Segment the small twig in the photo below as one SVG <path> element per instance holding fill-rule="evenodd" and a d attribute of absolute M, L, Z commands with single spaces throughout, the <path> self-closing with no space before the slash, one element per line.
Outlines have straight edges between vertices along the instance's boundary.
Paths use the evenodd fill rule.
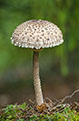
<path fill-rule="evenodd" d="M 53 102 L 50 98 L 46 97 L 47 100 L 52 103 L 55 104 L 60 101 L 54 97 L 53 96 L 53 100 L 56 100 Z"/>
<path fill-rule="evenodd" d="M 30 101 L 33 105 L 35 103 L 30 99 L 29 98 L 29 103 Z"/>
<path fill-rule="evenodd" d="M 53 96 L 53 100 L 56 100 L 54 101 L 59 102 L 59 100 L 54 97 Z"/>
<path fill-rule="evenodd" d="M 78 91 L 79 93 L 79 89 L 75 90 L 71 95 L 66 96 L 62 99 L 59 100 L 60 103 L 62 103 L 67 99 L 72 98 Z"/>
<path fill-rule="evenodd" d="M 46 97 L 45 98 L 50 102 L 52 102 L 52 100 L 50 98 Z"/>

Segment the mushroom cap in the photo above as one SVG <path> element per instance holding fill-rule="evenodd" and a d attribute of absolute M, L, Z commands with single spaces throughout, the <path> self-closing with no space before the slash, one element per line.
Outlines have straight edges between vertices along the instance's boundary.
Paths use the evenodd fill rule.
<path fill-rule="evenodd" d="M 12 42 L 12 44 L 14 44 L 16 46 L 27 48 L 38 49 L 43 48 L 47 48 L 56 46 L 61 44 L 62 42 L 63 44 L 63 38 L 61 30 L 54 24 L 45 20 L 30 20 L 28 21 L 27 21 L 17 27 L 14 32 L 11 38 Z"/>

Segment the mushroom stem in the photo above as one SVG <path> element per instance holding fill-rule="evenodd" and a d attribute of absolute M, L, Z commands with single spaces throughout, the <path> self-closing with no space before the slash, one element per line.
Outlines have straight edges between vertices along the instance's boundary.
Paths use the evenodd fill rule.
<path fill-rule="evenodd" d="M 39 71 L 39 52 L 37 52 L 33 51 L 33 72 L 34 86 L 35 91 L 36 101 L 37 105 L 41 105 L 43 102 L 43 96 L 40 82 Z"/>

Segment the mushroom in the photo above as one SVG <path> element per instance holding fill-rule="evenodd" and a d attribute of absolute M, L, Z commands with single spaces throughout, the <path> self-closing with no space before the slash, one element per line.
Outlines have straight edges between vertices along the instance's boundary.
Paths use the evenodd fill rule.
<path fill-rule="evenodd" d="M 15 44 L 13 45 L 25 48 L 31 48 L 33 51 L 33 71 L 34 87 L 35 91 L 36 103 L 38 106 L 42 105 L 44 102 L 41 86 L 40 82 L 39 71 L 39 53 L 43 48 L 47 48 L 57 46 L 63 43 L 63 38 L 61 30 L 54 24 L 45 20 L 30 20 L 28 21 L 27 21 L 17 27 L 14 32 L 11 38 L 12 44 Z"/>

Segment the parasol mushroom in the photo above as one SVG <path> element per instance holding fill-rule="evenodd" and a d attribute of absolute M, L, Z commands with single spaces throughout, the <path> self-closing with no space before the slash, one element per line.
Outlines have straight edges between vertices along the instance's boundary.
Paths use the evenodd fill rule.
<path fill-rule="evenodd" d="M 44 103 L 43 96 L 41 88 L 39 73 L 39 53 L 43 48 L 47 48 L 52 47 L 59 45 L 63 43 L 63 38 L 61 30 L 54 24 L 45 20 L 31 20 L 27 21 L 17 27 L 14 32 L 11 38 L 12 44 L 15 44 L 13 45 L 25 48 L 31 48 L 33 51 L 33 75 L 34 83 L 35 93 L 36 101 L 37 105 L 40 105 Z"/>

